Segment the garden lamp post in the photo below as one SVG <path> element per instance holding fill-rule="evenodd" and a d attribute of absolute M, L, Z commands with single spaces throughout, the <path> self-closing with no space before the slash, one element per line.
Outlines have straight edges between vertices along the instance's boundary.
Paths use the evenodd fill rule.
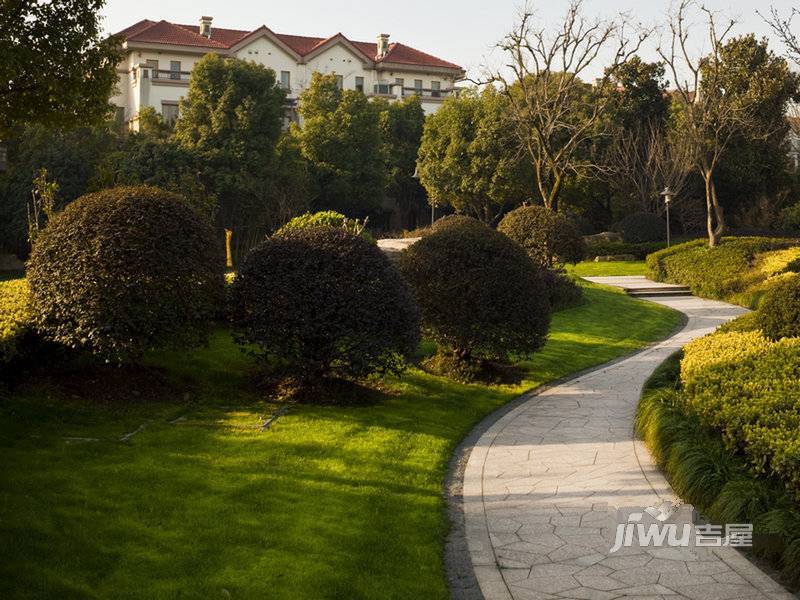
<path fill-rule="evenodd" d="M 660 195 L 664 197 L 664 201 L 666 209 L 666 215 L 667 237 L 667 247 L 671 246 L 670 245 L 670 219 L 669 212 L 670 204 L 672 200 L 673 193 L 669 186 L 666 186 Z"/>
<path fill-rule="evenodd" d="M 433 225 L 435 220 L 435 206 L 432 202 L 431 205 L 431 225 Z M 412 176 L 412 178 L 417 180 L 418 182 L 420 178 L 419 176 L 418 167 L 419 166 L 415 166 L 415 170 Z"/>

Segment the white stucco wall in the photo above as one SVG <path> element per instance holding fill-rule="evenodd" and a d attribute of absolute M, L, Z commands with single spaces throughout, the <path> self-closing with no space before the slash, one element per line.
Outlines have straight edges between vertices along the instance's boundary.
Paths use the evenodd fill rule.
<path fill-rule="evenodd" d="M 304 63 L 298 63 L 294 57 L 265 35 L 255 39 L 235 52 L 237 58 L 254 61 L 274 70 L 279 83 L 281 71 L 289 71 L 291 87 L 289 98 L 295 98 L 309 85 L 313 72 L 334 73 L 342 76 L 344 89 L 355 89 L 356 77 L 364 77 L 364 93 L 372 94 L 376 83 L 394 84 L 397 78 L 403 78 L 405 88 L 414 88 L 414 80 L 422 80 L 422 87 L 427 90 L 431 88 L 432 81 L 439 81 L 442 90 L 450 89 L 453 85 L 451 76 L 422 72 L 377 70 L 366 66 L 361 53 L 351 49 L 343 43 L 333 44 Z M 166 79 L 160 81 L 142 77 L 142 67 L 150 60 L 157 60 L 159 70 L 168 71 L 172 61 L 181 61 L 181 70 L 190 72 L 206 52 L 179 52 L 170 50 L 132 49 L 119 67 L 119 93 L 112 98 L 112 103 L 125 108 L 125 119 L 133 122 L 143 106 L 151 106 L 161 113 L 163 102 L 176 102 L 186 94 L 187 86 L 175 84 Z M 441 100 L 422 97 L 422 105 L 427 115 L 437 111 L 441 104 Z"/>

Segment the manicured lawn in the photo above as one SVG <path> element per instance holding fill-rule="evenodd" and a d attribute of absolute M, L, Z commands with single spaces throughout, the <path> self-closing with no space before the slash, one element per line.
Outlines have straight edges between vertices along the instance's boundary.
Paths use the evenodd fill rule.
<path fill-rule="evenodd" d="M 556 314 L 547 348 L 525 363 L 526 381 L 516 386 L 463 385 L 413 369 L 401 378 L 387 380 L 388 396 L 376 405 L 341 407 L 295 405 L 266 431 L 260 425 L 277 407 L 261 399 L 248 383 L 252 361 L 235 347 L 227 331 L 217 331 L 209 347 L 189 353 L 165 352 L 149 356 L 150 365 L 161 367 L 165 397 L 157 402 L 106 402 L 101 405 L 80 397 L 94 389 L 39 379 L 20 387 L 0 407 L 0 597 L 228 598 L 448 598 L 442 556 L 448 526 L 441 489 L 447 462 L 452 450 L 477 421 L 524 390 L 634 350 L 669 333 L 680 321 L 677 313 L 606 288 L 586 286 L 587 304 Z M 118 438 L 143 426 L 139 433 L 123 442 Z M 121 395 L 129 392 L 123 381 L 117 383 Z"/>
<path fill-rule="evenodd" d="M 574 265 L 568 265 L 567 271 L 578 276 L 607 276 L 630 275 L 644 275 L 646 271 L 645 261 L 621 261 L 603 262 L 585 261 Z"/>

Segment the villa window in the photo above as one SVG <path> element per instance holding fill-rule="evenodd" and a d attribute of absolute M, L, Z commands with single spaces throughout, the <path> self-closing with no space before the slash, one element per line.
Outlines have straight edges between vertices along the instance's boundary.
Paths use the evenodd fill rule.
<path fill-rule="evenodd" d="M 423 80 L 418 79 L 414 79 L 414 86 L 415 92 L 416 94 L 421 96 L 423 92 Z"/>
<path fill-rule="evenodd" d="M 179 113 L 179 107 L 177 103 L 162 102 L 162 118 L 164 122 L 170 125 L 174 125 L 175 121 L 178 119 Z"/>
<path fill-rule="evenodd" d="M 400 96 L 404 96 L 405 95 L 404 86 L 404 78 L 396 78 L 395 81 L 396 87 L 398 88 L 398 92 Z"/>
<path fill-rule="evenodd" d="M 336 75 L 336 84 L 338 89 L 341 90 L 343 89 L 343 76 L 339 75 Z"/>
<path fill-rule="evenodd" d="M 170 79 L 179 80 L 181 77 L 181 61 L 170 61 Z"/>
<path fill-rule="evenodd" d="M 364 78 L 362 77 L 356 76 L 355 79 L 355 89 L 363 93 L 364 91 Z"/>
<path fill-rule="evenodd" d="M 439 81 L 431 81 L 431 93 L 432 97 L 440 97 L 441 95 L 440 91 L 441 87 Z"/>
<path fill-rule="evenodd" d="M 281 71 L 280 78 L 280 84 L 282 89 L 287 91 L 291 91 L 291 73 L 288 71 Z"/>

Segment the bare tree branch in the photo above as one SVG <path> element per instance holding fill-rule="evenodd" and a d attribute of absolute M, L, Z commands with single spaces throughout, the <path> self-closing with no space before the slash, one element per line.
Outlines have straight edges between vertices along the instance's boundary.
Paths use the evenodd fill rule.
<path fill-rule="evenodd" d="M 641 29 L 633 39 L 628 36 L 625 17 L 611 21 L 586 19 L 582 11 L 582 0 L 572 0 L 559 28 L 551 32 L 535 26 L 533 10 L 528 5 L 521 11 L 517 24 L 497 46 L 506 58 L 505 70 L 488 71 L 483 83 L 495 85 L 510 101 L 510 108 L 518 143 L 533 164 L 538 194 L 547 208 L 557 210 L 560 190 L 567 175 L 584 173 L 603 167 L 581 156 L 581 151 L 591 139 L 607 134 L 607 126 L 603 118 L 610 107 L 612 95 L 606 93 L 614 71 L 636 53 L 650 32 Z M 592 86 L 580 77 L 597 64 L 599 58 L 607 52 L 613 52 L 610 64 Z"/>
<path fill-rule="evenodd" d="M 715 181 L 716 170 L 721 157 L 730 143 L 737 135 L 750 132 L 755 135 L 754 118 L 750 104 L 725 92 L 723 80 L 721 51 L 736 22 L 729 20 L 723 26 L 717 23 L 717 14 L 692 0 L 681 0 L 669 18 L 667 42 L 658 45 L 657 52 L 672 74 L 676 89 L 673 100 L 681 103 L 677 129 L 672 142 L 686 147 L 679 153 L 691 157 L 695 170 L 702 176 L 705 186 L 709 245 L 716 245 L 726 226 L 722 207 L 717 196 Z M 708 55 L 699 57 L 693 56 L 690 47 L 690 27 L 687 21 L 692 13 L 702 18 L 710 47 Z M 688 79 L 681 79 L 682 74 L 689 75 Z"/>
<path fill-rule="evenodd" d="M 765 16 L 760 11 L 756 11 L 766 23 L 770 26 L 781 41 L 786 47 L 788 57 L 800 67 L 800 38 L 793 30 L 793 18 L 800 15 L 800 9 L 793 7 L 788 16 L 783 17 L 775 7 L 771 7 L 769 16 Z"/>

